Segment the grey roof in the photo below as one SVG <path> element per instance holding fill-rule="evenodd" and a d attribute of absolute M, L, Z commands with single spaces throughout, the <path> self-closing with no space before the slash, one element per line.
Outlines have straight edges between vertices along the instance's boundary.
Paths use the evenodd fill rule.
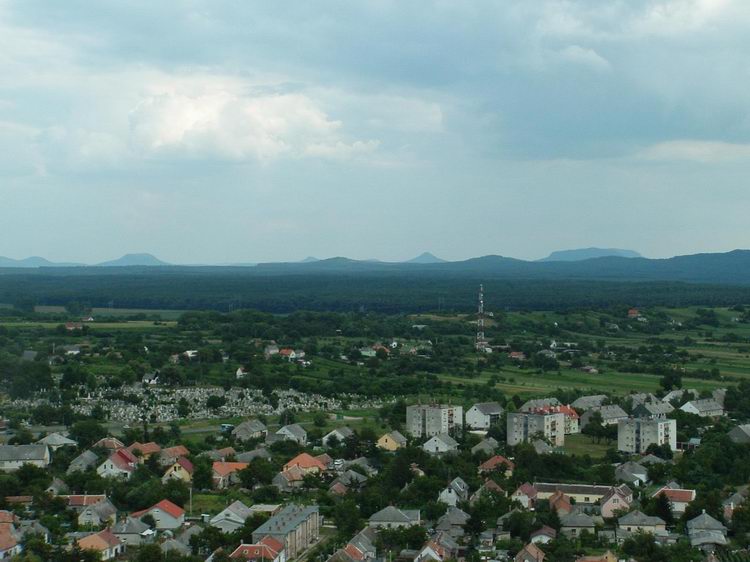
<path fill-rule="evenodd" d="M 169 539 L 160 544 L 160 548 L 162 552 L 166 552 L 175 551 L 183 555 L 187 555 L 191 554 L 192 550 L 191 548 L 180 541 L 175 539 Z"/>
<path fill-rule="evenodd" d="M 37 534 L 42 535 L 46 537 L 50 535 L 50 531 L 37 520 L 22 520 L 17 523 L 19 533 L 24 537 L 28 534 Z"/>
<path fill-rule="evenodd" d="M 394 441 L 400 445 L 405 445 L 407 442 L 407 438 L 397 430 L 392 430 L 389 434 L 393 441 Z"/>
<path fill-rule="evenodd" d="M 291 434 L 297 439 L 304 440 L 307 434 L 303 427 L 297 423 L 293 424 L 286 425 L 279 429 L 276 433 L 279 434 L 283 430 Z"/>
<path fill-rule="evenodd" d="M 628 461 L 619 465 L 615 469 L 615 475 L 617 479 L 628 482 L 632 482 L 636 480 L 641 480 L 640 476 L 648 477 L 648 470 L 645 466 L 633 461 Z"/>
<path fill-rule="evenodd" d="M 36 351 L 30 350 L 26 350 L 22 353 L 21 360 L 24 361 L 34 361 L 39 353 Z"/>
<path fill-rule="evenodd" d="M 430 438 L 427 442 L 434 440 L 438 440 L 444 443 L 447 447 L 452 448 L 458 448 L 458 442 L 454 439 L 447 433 L 441 433 Z"/>
<path fill-rule="evenodd" d="M 741 504 L 745 502 L 746 498 L 747 497 L 740 492 L 735 492 L 732 494 L 722 502 L 722 505 L 725 506 L 735 505 L 736 506 Z"/>
<path fill-rule="evenodd" d="M 6 462 L 19 461 L 33 461 L 42 460 L 48 458 L 48 449 L 46 445 L 42 444 L 31 444 L 29 445 L 0 445 L 0 461 Z"/>
<path fill-rule="evenodd" d="M 736 443 L 750 443 L 750 424 L 741 424 L 731 429 L 728 434 L 731 440 Z"/>
<path fill-rule="evenodd" d="M 436 524 L 436 529 L 442 529 L 454 526 L 461 526 L 466 524 L 470 517 L 469 514 L 457 507 L 450 506 L 444 515 L 439 518 Z"/>
<path fill-rule="evenodd" d="M 419 510 L 402 510 L 392 506 L 388 506 L 373 514 L 369 519 L 369 523 L 416 523 L 419 519 Z"/>
<path fill-rule="evenodd" d="M 636 417 L 665 415 L 674 411 L 674 407 L 668 403 L 644 403 L 638 405 L 633 412 Z"/>
<path fill-rule="evenodd" d="M 41 439 L 37 441 L 37 443 L 46 445 L 54 447 L 69 446 L 76 446 L 77 442 L 56 432 L 48 435 Z"/>
<path fill-rule="evenodd" d="M 598 411 L 604 421 L 613 419 L 617 419 L 624 418 L 628 417 L 626 412 L 617 404 L 611 404 L 597 407 L 590 410 L 593 411 Z"/>
<path fill-rule="evenodd" d="M 471 450 L 472 454 L 482 451 L 483 452 L 492 453 L 496 450 L 499 445 L 498 441 L 491 437 L 488 437 L 479 442 L 477 445 L 473 446 Z"/>
<path fill-rule="evenodd" d="M 688 521 L 687 526 L 688 532 L 691 533 L 698 531 L 717 531 L 726 532 L 727 528 L 719 521 L 704 511 L 703 513 Z"/>
<path fill-rule="evenodd" d="M 236 426 L 232 431 L 232 435 L 242 438 L 242 435 L 252 435 L 258 433 L 262 433 L 267 431 L 266 427 L 260 420 L 254 419 L 246 420 Z"/>
<path fill-rule="evenodd" d="M 652 454 L 648 454 L 640 459 L 638 462 L 642 465 L 657 464 L 664 464 L 669 462 L 657 456 Z"/>
<path fill-rule="evenodd" d="M 707 399 L 693 400 L 682 406 L 692 405 L 695 408 L 700 412 L 712 411 L 719 410 L 723 410 L 723 407 L 713 398 L 705 398 Z"/>
<path fill-rule="evenodd" d="M 276 535 L 285 535 L 295 529 L 310 516 L 318 513 L 318 506 L 303 506 L 296 504 L 289 504 L 278 513 L 269 519 L 253 532 L 253 536 Z"/>
<path fill-rule="evenodd" d="M 629 513 L 619 518 L 618 521 L 619 525 L 648 526 L 665 525 L 665 521 L 659 517 L 653 516 L 649 516 L 640 511 L 636 510 Z"/>
<path fill-rule="evenodd" d="M 251 451 L 247 451 L 236 454 L 235 458 L 237 462 L 250 462 L 253 460 L 258 458 L 271 459 L 272 457 L 271 453 L 264 447 L 260 447 Z"/>
<path fill-rule="evenodd" d="M 482 403 L 477 403 L 472 406 L 476 408 L 483 414 L 486 415 L 498 415 L 502 414 L 504 410 L 500 404 L 496 402 L 486 402 Z"/>
<path fill-rule="evenodd" d="M 607 395 L 590 395 L 588 396 L 581 396 L 571 403 L 571 406 L 574 408 L 585 410 L 595 407 L 601 406 L 603 402 L 607 400 Z"/>
<path fill-rule="evenodd" d="M 725 534 L 719 531 L 697 531 L 689 535 L 691 546 L 696 547 L 707 545 L 726 545 L 728 541 L 727 540 Z"/>
<path fill-rule="evenodd" d="M 529 400 L 522 405 L 519 410 L 522 412 L 527 412 L 534 409 L 549 406 L 556 406 L 560 405 L 559 399 L 553 397 L 549 398 L 533 399 Z"/>
<path fill-rule="evenodd" d="M 551 445 L 545 441 L 541 439 L 537 439 L 532 442 L 532 445 L 536 453 L 540 455 L 547 454 L 554 452 L 555 448 Z"/>
<path fill-rule="evenodd" d="M 91 468 L 96 465 L 98 458 L 94 452 L 90 450 L 86 450 L 76 457 L 70 464 L 67 470 L 68 474 L 77 471 L 85 472 L 89 468 Z"/>
<path fill-rule="evenodd" d="M 368 479 L 368 477 L 358 472 L 351 470 L 347 470 L 335 479 L 332 484 L 339 483 L 339 482 L 347 486 L 351 486 L 353 484 L 360 484 L 366 482 Z"/>
<path fill-rule="evenodd" d="M 140 534 L 150 529 L 149 525 L 148 525 L 139 519 L 128 516 L 127 518 L 116 523 L 112 529 L 112 532 L 117 535 L 122 534 Z"/>
<path fill-rule="evenodd" d="M 343 427 L 336 428 L 331 431 L 323 437 L 323 440 L 327 440 L 330 436 L 331 437 L 335 436 L 340 439 L 345 439 L 353 435 L 354 431 L 350 428 L 345 426 L 341 426 Z"/>
<path fill-rule="evenodd" d="M 228 511 L 235 515 L 244 520 L 251 516 L 254 512 L 246 505 L 240 500 L 233 501 L 233 503 L 226 507 L 224 511 Z"/>
<path fill-rule="evenodd" d="M 469 487 L 467 483 L 460 477 L 456 477 L 450 482 L 449 486 L 458 494 L 465 497 L 467 496 L 469 491 Z"/>
<path fill-rule="evenodd" d="M 561 517 L 560 520 L 561 527 L 588 527 L 593 528 L 595 525 L 593 518 L 582 512 L 574 511 Z"/>
<path fill-rule="evenodd" d="M 83 511 L 89 510 L 94 511 L 101 521 L 108 519 L 113 515 L 117 513 L 117 510 L 113 503 L 108 499 L 103 499 L 97 503 L 84 509 Z"/>

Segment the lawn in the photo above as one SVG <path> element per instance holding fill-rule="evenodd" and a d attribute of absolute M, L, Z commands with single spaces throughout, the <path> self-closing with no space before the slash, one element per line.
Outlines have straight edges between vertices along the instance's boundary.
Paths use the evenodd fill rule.
<path fill-rule="evenodd" d="M 616 447 L 616 443 L 613 442 L 608 444 L 603 439 L 601 443 L 595 443 L 590 436 L 579 434 L 573 434 L 571 435 L 566 435 L 564 448 L 566 454 L 571 455 L 582 456 L 587 454 L 593 458 L 603 458 L 609 448 Z"/>

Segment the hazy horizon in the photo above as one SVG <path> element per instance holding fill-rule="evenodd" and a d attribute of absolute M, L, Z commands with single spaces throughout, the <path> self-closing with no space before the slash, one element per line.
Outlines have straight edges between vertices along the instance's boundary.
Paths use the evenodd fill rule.
<path fill-rule="evenodd" d="M 150 253 L 167 262 L 184 264 L 297 261 L 309 256 L 404 261 L 427 251 L 451 261 L 492 254 L 537 260 L 556 250 L 593 247 L 630 249 L 652 258 L 746 248 L 750 200 L 745 183 L 750 169 L 749 89 L 744 86 L 750 4 L 736 0 L 673 0 L 602 3 L 591 0 L 494 3 L 450 0 L 417 5 L 386 1 L 293 3 L 203 1 L 157 4 L 135 1 L 120 5 L 74 1 L 54 4 L 0 0 L 0 151 L 0 256 L 97 263 L 129 253 Z"/>

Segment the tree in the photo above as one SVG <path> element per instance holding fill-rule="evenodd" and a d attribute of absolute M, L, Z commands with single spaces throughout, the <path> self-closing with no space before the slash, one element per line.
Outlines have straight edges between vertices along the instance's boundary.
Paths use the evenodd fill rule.
<path fill-rule="evenodd" d="M 107 435 L 107 430 L 95 420 L 85 420 L 74 423 L 69 432 L 71 439 L 76 440 L 80 448 L 87 448 Z"/>

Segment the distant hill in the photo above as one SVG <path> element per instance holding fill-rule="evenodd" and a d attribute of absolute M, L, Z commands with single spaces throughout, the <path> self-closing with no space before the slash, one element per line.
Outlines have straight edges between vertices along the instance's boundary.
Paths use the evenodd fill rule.
<path fill-rule="evenodd" d="M 429 252 L 425 252 L 407 261 L 404 263 L 424 264 L 445 263 L 446 260 L 439 258 L 433 254 Z"/>
<path fill-rule="evenodd" d="M 151 254 L 145 253 L 139 253 L 137 254 L 127 254 L 117 259 L 100 263 L 98 267 L 114 267 L 137 266 L 166 266 L 171 265 L 166 262 L 160 260 Z"/>
<path fill-rule="evenodd" d="M 637 258 L 643 257 L 639 253 L 631 250 L 618 249 L 614 248 L 598 248 L 592 247 L 590 248 L 575 249 L 555 251 L 545 258 L 537 260 L 542 262 L 553 261 L 580 261 L 597 258 L 608 257 Z"/>
<path fill-rule="evenodd" d="M 14 259 L 2 256 L 0 256 L 0 267 L 15 268 L 27 268 L 50 267 L 70 267 L 84 265 L 79 263 L 57 262 L 52 262 L 42 257 L 34 256 L 22 259 Z"/>
<path fill-rule="evenodd" d="M 311 256 L 309 256 L 299 262 L 302 263 L 308 263 L 320 261 L 318 258 Z"/>

